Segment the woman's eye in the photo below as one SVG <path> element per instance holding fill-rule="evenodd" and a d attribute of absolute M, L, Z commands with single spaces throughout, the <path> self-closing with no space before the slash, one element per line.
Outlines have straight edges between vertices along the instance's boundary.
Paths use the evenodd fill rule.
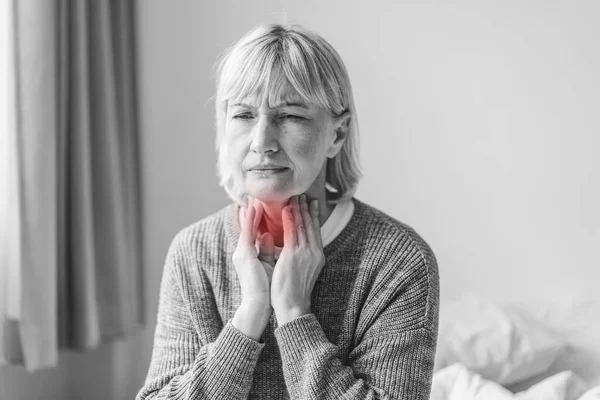
<path fill-rule="evenodd" d="M 285 114 L 280 116 L 280 118 L 285 120 L 292 121 L 298 121 L 305 120 L 306 118 L 296 115 L 289 114 Z M 232 117 L 233 119 L 248 120 L 255 118 L 252 114 L 248 113 L 242 113 L 244 114 L 239 114 L 235 115 Z"/>
<path fill-rule="evenodd" d="M 248 119 L 252 118 L 252 115 L 245 113 L 247 114 L 239 114 L 232 117 L 235 119 Z"/>
<path fill-rule="evenodd" d="M 300 116 L 288 114 L 284 114 L 286 115 L 282 115 L 282 118 L 287 119 L 293 121 L 297 121 L 304 120 L 305 118 Z"/>

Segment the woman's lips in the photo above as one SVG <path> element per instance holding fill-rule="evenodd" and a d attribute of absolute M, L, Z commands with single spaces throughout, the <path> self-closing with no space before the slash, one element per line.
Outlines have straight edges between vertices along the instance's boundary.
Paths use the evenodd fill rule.
<path fill-rule="evenodd" d="M 254 169 L 250 171 L 258 175 L 265 175 L 263 176 L 270 175 L 274 175 L 283 173 L 290 169 L 287 168 L 281 168 L 277 169 Z"/>

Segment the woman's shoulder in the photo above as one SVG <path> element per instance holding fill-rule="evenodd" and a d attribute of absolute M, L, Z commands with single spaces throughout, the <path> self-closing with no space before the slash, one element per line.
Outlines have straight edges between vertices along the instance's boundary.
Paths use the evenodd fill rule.
<path fill-rule="evenodd" d="M 227 214 L 232 211 L 233 203 L 226 206 L 182 227 L 177 231 L 172 240 L 171 247 L 178 247 L 197 248 L 200 246 L 215 246 L 221 241 L 217 240 L 225 235 L 225 227 L 227 219 Z"/>
<path fill-rule="evenodd" d="M 408 251 L 421 253 L 424 258 L 435 257 L 431 247 L 421 234 L 411 225 L 389 214 L 374 206 L 362 201 L 355 199 L 356 208 L 364 222 L 364 228 L 363 239 L 371 242 L 370 248 L 375 249 L 381 247 L 405 253 Z"/>
<path fill-rule="evenodd" d="M 375 207 L 361 202 L 360 207 L 364 215 L 369 217 L 360 240 L 364 241 L 360 247 L 369 254 L 363 254 L 362 258 L 370 265 L 372 273 L 371 291 L 374 296 L 385 298 L 394 299 L 397 293 L 409 293 L 412 304 L 417 304 L 422 311 L 416 314 L 422 317 L 418 320 L 430 329 L 437 329 L 438 308 L 439 300 L 439 273 L 437 261 L 432 248 L 419 232 L 412 226 L 403 221 L 388 214 Z M 380 299 L 372 303 L 381 304 L 388 304 Z M 423 301 L 414 300 L 419 298 Z"/>

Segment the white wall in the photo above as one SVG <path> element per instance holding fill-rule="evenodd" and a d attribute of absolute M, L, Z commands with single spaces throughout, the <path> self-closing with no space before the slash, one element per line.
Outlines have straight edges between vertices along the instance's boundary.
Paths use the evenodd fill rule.
<path fill-rule="evenodd" d="M 43 392 L 42 382 L 52 388 L 50 398 L 102 398 L 131 399 L 144 380 L 150 358 L 162 268 L 168 245 L 176 231 L 226 205 L 229 199 L 217 185 L 213 139 L 210 70 L 219 52 L 259 22 L 283 22 L 282 12 L 287 13 L 287 22 L 304 24 L 321 34 L 340 52 L 352 77 L 357 101 L 365 176 L 356 197 L 411 225 L 429 242 L 438 259 L 443 299 L 468 289 L 501 300 L 548 302 L 562 296 L 600 299 L 596 288 L 600 278 L 600 165 L 600 76 L 600 28 L 597 21 L 599 1 L 397 1 L 285 1 L 265 0 L 260 2 L 175 0 L 138 0 L 141 121 L 143 148 L 147 328 L 140 334 L 91 354 L 63 358 L 61 369 L 28 381 L 23 373 L 0 371 L 0 399 L 30 399 Z M 10 397 L 1 397 L 6 386 Z"/>

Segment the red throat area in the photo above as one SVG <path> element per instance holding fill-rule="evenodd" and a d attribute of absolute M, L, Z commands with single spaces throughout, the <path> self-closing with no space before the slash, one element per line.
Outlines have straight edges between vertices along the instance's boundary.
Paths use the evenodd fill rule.
<path fill-rule="evenodd" d="M 259 224 L 258 229 L 258 236 L 259 236 L 267 232 L 269 232 L 272 236 L 273 237 L 275 246 L 279 247 L 283 247 L 284 242 L 283 233 L 283 228 L 281 231 L 277 232 L 273 230 L 270 230 L 268 226 L 266 221 L 266 217 L 263 215 Z"/>

